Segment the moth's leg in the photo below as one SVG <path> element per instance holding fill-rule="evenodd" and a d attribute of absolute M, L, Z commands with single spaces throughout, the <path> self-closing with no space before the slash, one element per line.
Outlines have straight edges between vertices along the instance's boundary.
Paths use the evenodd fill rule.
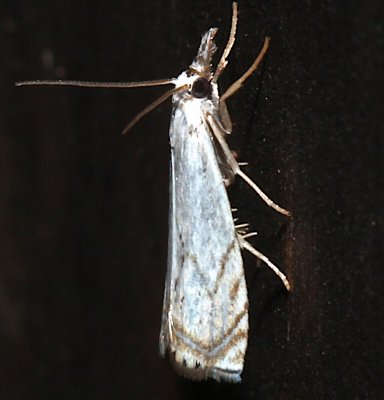
<path fill-rule="evenodd" d="M 267 51 L 269 46 L 270 38 L 266 37 L 262 48 L 260 52 L 253 63 L 245 73 L 227 89 L 225 93 L 221 96 L 220 101 L 223 102 L 241 88 L 242 84 L 251 76 L 253 72 L 255 72 Z"/>
<path fill-rule="evenodd" d="M 226 187 L 231 186 L 229 185 L 233 184 L 234 180 L 235 179 L 227 178 L 223 178 L 224 183 Z"/>
<path fill-rule="evenodd" d="M 232 132 L 232 122 L 226 105 L 225 101 L 220 101 L 219 104 L 219 114 L 221 123 L 224 129 L 226 134 L 231 134 Z"/>
<path fill-rule="evenodd" d="M 238 235 L 239 242 L 241 247 L 247 250 L 256 257 L 263 261 L 280 279 L 283 283 L 287 290 L 288 291 L 290 291 L 291 287 L 289 282 L 286 276 L 280 271 L 278 267 L 273 264 L 267 257 L 257 250 L 240 235 Z"/>
<path fill-rule="evenodd" d="M 244 223 L 236 225 L 235 224 L 235 228 L 237 232 L 244 232 L 249 228 L 250 224 L 248 223 Z"/>
<path fill-rule="evenodd" d="M 169 338 L 172 343 L 174 341 L 173 334 L 173 324 L 172 313 L 171 308 L 168 312 L 168 322 Z"/>
<path fill-rule="evenodd" d="M 267 205 L 283 215 L 290 216 L 290 212 L 281 207 L 275 203 L 255 184 L 240 168 L 239 164 L 235 158 L 233 154 L 229 148 L 227 143 L 223 135 L 223 131 L 221 127 L 220 122 L 215 119 L 211 114 L 207 113 L 205 116 L 209 126 L 221 148 L 226 158 L 226 161 L 235 174 L 239 175 L 265 202 Z"/>
<path fill-rule="evenodd" d="M 228 165 L 228 158 L 225 152 L 224 151 L 223 155 L 218 156 L 219 162 L 221 169 L 226 169 L 224 173 L 223 170 L 222 170 L 223 180 L 226 187 L 230 186 L 235 180 L 235 174 L 232 165 Z M 215 121 L 216 121 L 218 130 L 222 136 L 222 138 L 225 143 L 224 136 L 225 136 L 231 133 L 231 132 L 227 130 L 221 122 L 221 118 L 216 118 Z M 205 121 L 207 126 L 207 130 L 211 130 L 209 123 Z M 221 166 L 222 162 L 224 162 L 223 166 Z M 220 150 L 222 148 L 221 144 L 220 146 Z M 206 120 L 206 116 L 205 115 L 205 120 Z"/>

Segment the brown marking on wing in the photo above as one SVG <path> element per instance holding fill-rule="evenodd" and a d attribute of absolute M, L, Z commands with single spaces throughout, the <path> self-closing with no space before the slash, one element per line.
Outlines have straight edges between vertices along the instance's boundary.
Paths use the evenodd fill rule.
<path fill-rule="evenodd" d="M 230 290 L 229 295 L 232 303 L 234 301 L 238 293 L 241 281 L 241 280 L 239 277 L 237 280 L 233 282 Z"/>
<path fill-rule="evenodd" d="M 226 251 L 222 256 L 220 262 L 220 268 L 219 273 L 216 280 L 214 288 L 213 293 L 217 293 L 218 289 L 220 285 L 225 272 L 226 266 L 228 262 L 230 255 L 234 248 L 236 243 L 233 239 L 230 244 L 228 246 Z"/>
<path fill-rule="evenodd" d="M 231 336 L 233 332 L 236 328 L 242 319 L 248 312 L 248 303 L 245 303 L 241 312 L 238 313 L 230 327 L 226 330 L 220 338 L 213 342 L 207 343 L 203 341 L 196 337 L 191 336 L 190 334 L 186 332 L 181 324 L 179 324 L 177 320 L 173 319 L 173 324 L 172 328 L 174 336 L 178 338 L 183 346 L 187 346 L 190 347 L 187 342 L 188 339 L 193 345 L 201 349 L 201 352 L 208 353 L 212 353 L 218 347 L 222 344 L 224 340 Z M 233 337 L 235 338 L 239 335 L 236 333 Z M 233 340 L 231 339 L 229 343 Z"/>

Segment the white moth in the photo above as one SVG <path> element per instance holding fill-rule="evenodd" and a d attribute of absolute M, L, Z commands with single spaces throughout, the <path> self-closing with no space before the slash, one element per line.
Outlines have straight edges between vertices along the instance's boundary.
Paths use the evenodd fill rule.
<path fill-rule="evenodd" d="M 242 170 L 226 143 L 226 136 L 231 133 L 232 128 L 225 102 L 256 69 L 268 48 L 269 38 L 265 40 L 263 49 L 247 72 L 220 97 L 217 81 L 227 64 L 227 59 L 234 42 L 237 23 L 237 4 L 233 2 L 233 14 L 230 38 L 214 73 L 211 68 L 211 59 L 216 49 L 214 38 L 219 29 L 211 28 L 203 35 L 197 55 L 187 71 L 182 72 L 177 78 L 155 81 L 120 83 L 104 83 L 77 81 L 31 81 L 21 82 L 16 85 L 65 85 L 93 87 L 133 87 L 172 84 L 176 87 L 169 91 L 139 114 L 125 129 L 124 133 L 147 113 L 171 95 L 173 107 L 170 128 L 171 161 L 170 170 L 170 206 L 168 263 L 160 338 L 160 354 L 170 359 L 178 372 L 189 378 L 197 380 L 212 378 L 218 381 L 240 382 L 247 345 L 248 329 L 248 298 L 241 254 L 241 249 L 246 249 L 266 263 L 280 278 L 288 291 L 291 287 L 285 275 L 262 254 L 251 246 L 245 239 L 255 234 L 245 232 L 244 225 L 235 225 L 226 189 L 237 174 L 246 181 L 268 205 L 284 215 L 291 214 L 270 200 Z"/>

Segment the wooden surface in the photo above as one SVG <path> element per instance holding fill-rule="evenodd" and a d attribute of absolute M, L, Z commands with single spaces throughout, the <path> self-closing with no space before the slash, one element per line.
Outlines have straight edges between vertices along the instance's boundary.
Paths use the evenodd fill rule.
<path fill-rule="evenodd" d="M 56 88 L 14 88 L 13 81 L 28 79 L 146 80 L 175 76 L 189 65 L 197 50 L 201 34 L 211 26 L 219 26 L 218 43 L 221 49 L 227 39 L 231 13 L 230 1 L 82 1 L 11 1 L 0 4 L 1 25 L 0 168 L 0 227 L 1 247 L 0 286 L 0 397 L 4 399 L 258 399 L 380 399 L 383 395 L 383 291 L 382 222 L 381 205 L 383 185 L 382 59 L 383 15 L 380 2 L 239 1 L 239 32 L 228 70 L 220 83 L 224 89 L 252 63 L 266 35 L 271 36 L 271 48 L 262 68 L 228 104 L 235 127 L 231 143 L 241 159 L 249 162 L 246 172 L 277 202 L 294 213 L 291 221 L 268 209 L 244 183 L 238 181 L 229 193 L 234 207 L 238 208 L 240 218 L 260 234 L 251 242 L 286 271 L 294 290 L 287 296 L 279 280 L 264 266 L 245 254 L 250 302 L 250 337 L 242 385 L 190 382 L 178 377 L 166 361 L 158 358 L 158 341 L 166 264 L 168 209 L 168 131 L 170 103 L 154 110 L 124 138 L 119 134 L 132 117 L 163 92 L 162 88 L 119 90 Z"/>

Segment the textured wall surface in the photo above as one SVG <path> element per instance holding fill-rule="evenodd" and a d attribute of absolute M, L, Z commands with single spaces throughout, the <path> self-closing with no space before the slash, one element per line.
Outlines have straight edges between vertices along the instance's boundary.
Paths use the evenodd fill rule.
<path fill-rule="evenodd" d="M 180 378 L 157 354 L 167 250 L 168 198 L 168 130 L 171 107 L 168 102 L 151 113 L 124 138 L 119 133 L 135 114 L 164 92 L 162 88 L 118 90 L 59 88 L 14 88 L 14 81 L 29 79 L 74 79 L 122 81 L 157 79 L 178 75 L 194 58 L 202 33 L 211 26 L 219 26 L 218 45 L 222 49 L 229 32 L 232 5 L 226 1 L 106 1 L 38 0 L 32 2 L 3 0 L 0 4 L 0 186 L 0 398 L 5 399 L 258 399 L 380 399 L 383 395 L 383 289 L 382 218 L 383 164 L 382 72 L 383 12 L 381 2 L 239 0 L 239 31 L 230 64 L 220 83 L 223 89 L 243 73 L 256 56 L 266 35 L 271 36 L 271 48 L 261 68 L 228 103 L 234 126 L 231 146 L 242 160 L 250 162 L 245 171 L 278 203 L 294 212 L 291 221 L 273 212 L 240 180 L 229 190 L 233 206 L 239 209 L 238 216 L 260 234 L 251 242 L 278 264 L 291 280 L 293 291 L 289 296 L 270 270 L 250 256 L 244 255 L 250 301 L 250 337 L 242 384 L 193 383 Z"/>

